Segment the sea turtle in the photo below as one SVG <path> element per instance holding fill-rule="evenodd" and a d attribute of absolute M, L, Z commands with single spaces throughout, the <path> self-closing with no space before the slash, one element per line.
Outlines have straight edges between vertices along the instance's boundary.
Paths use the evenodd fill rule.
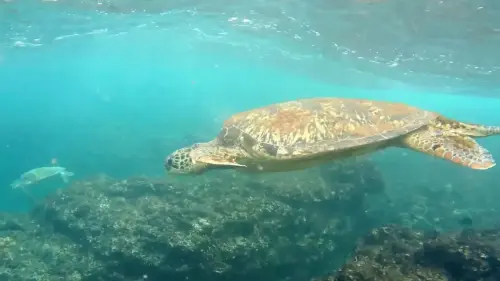
<path fill-rule="evenodd" d="M 462 123 L 445 117 L 438 113 L 424 110 L 402 103 L 343 98 L 313 98 L 284 102 L 236 114 L 225 121 L 219 135 L 211 141 L 197 144 L 174 151 L 165 159 L 164 166 L 167 172 L 181 174 L 199 174 L 211 169 L 223 169 L 232 168 L 250 172 L 271 172 L 290 171 L 312 167 L 333 160 L 365 154 L 391 146 L 408 148 L 444 159 L 473 169 L 484 170 L 495 166 L 495 162 L 491 154 L 472 138 L 500 134 L 500 127 Z"/>
<path fill-rule="evenodd" d="M 12 188 L 18 188 L 27 186 L 32 184 L 37 183 L 42 180 L 56 175 L 60 175 L 63 181 L 66 183 L 69 181 L 69 177 L 73 176 L 73 173 L 66 170 L 66 168 L 57 166 L 50 166 L 46 167 L 41 167 L 33 169 L 22 174 L 19 179 L 15 180 L 11 185 Z"/>

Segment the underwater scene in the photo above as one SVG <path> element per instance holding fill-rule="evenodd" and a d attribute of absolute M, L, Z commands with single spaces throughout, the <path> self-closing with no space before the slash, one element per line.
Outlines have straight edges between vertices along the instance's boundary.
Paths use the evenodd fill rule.
<path fill-rule="evenodd" d="M 372 0 L 293 1 L 97 0 L 3 0 L 0 9 L 0 281 L 484 281 L 500 280 L 500 168 L 494 164 L 500 159 L 500 16 L 500 5 L 496 1 Z"/>

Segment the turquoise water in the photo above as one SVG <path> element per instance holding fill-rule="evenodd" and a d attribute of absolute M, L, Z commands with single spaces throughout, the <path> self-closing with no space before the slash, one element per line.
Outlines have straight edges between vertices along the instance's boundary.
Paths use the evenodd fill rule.
<path fill-rule="evenodd" d="M 475 228 L 498 227 L 500 189 L 499 166 L 485 171 L 473 170 L 406 149 L 392 148 L 360 157 L 359 166 L 332 165 L 321 169 L 275 174 L 244 175 L 233 171 L 215 171 L 196 177 L 177 177 L 165 174 L 164 157 L 179 148 L 216 137 L 224 120 L 237 112 L 273 103 L 309 97 L 342 97 L 404 102 L 465 122 L 500 126 L 498 12 L 500 5 L 490 1 L 366 1 L 362 0 L 302 1 L 148 1 L 108 0 L 56 1 L 0 1 L 0 241 L 0 281 L 40 278 L 47 280 L 245 280 L 304 280 L 335 270 L 345 262 L 356 241 L 374 227 L 394 223 L 417 230 L 455 231 L 463 229 L 465 223 Z M 67 185 L 57 175 L 21 191 L 10 186 L 24 171 L 56 163 L 75 174 Z M 500 135 L 477 140 L 500 162 Z M 385 191 L 378 194 L 368 192 L 385 186 Z M 103 175 L 111 176 L 118 181 L 107 180 Z"/>
<path fill-rule="evenodd" d="M 469 122 L 500 125 L 498 114 L 500 100 L 491 95 L 495 90 L 475 85 L 472 95 L 450 94 L 446 87 L 423 91 L 424 84 L 408 84 L 388 79 L 389 68 L 377 78 L 377 71 L 361 73 L 353 70 L 357 65 L 340 57 L 311 52 L 304 40 L 294 45 L 289 37 L 274 37 L 269 32 L 258 38 L 250 36 L 265 29 L 226 30 L 226 23 L 234 16 L 253 13 L 238 12 L 238 7 L 231 7 L 225 15 L 206 16 L 203 23 L 197 22 L 196 9 L 176 9 L 163 15 L 96 12 L 91 8 L 38 5 L 30 7 L 35 16 L 25 21 L 17 20 L 15 11 L 27 11 L 30 6 L 10 6 L 4 3 L 2 7 L 5 36 L 0 53 L 0 124 L 2 131 L 0 138 L 1 167 L 0 180 L 0 203 L 4 211 L 24 210 L 31 205 L 22 194 L 9 188 L 9 184 L 29 169 L 50 164 L 52 158 L 76 174 L 75 178 L 80 179 L 102 173 L 121 178 L 137 175 L 163 176 L 163 159 L 174 149 L 196 142 L 209 140 L 216 135 L 223 120 L 236 112 L 271 103 L 299 98 L 326 96 L 359 97 L 405 102 Z M 396 195 L 409 186 L 451 186 L 477 197 L 477 206 L 462 206 L 466 208 L 493 208 L 498 197 L 498 167 L 485 171 L 473 171 L 409 151 L 392 149 L 372 156 L 380 166 Z M 500 154 L 499 137 L 480 140 L 498 158 Z M 40 192 L 47 193 L 63 184 L 56 179 L 43 184 Z M 287 28 L 306 27 L 288 22 Z M 59 22 L 46 15 L 60 15 Z M 260 27 L 265 26 L 264 18 L 260 18 Z M 35 7 L 45 7 L 35 12 Z"/>

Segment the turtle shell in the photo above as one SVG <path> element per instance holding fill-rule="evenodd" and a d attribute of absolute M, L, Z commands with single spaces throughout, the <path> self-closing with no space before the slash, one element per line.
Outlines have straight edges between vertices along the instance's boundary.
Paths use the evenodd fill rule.
<path fill-rule="evenodd" d="M 313 98 L 275 104 L 236 114 L 225 121 L 222 129 L 217 139 L 218 143 L 225 146 L 241 146 L 247 151 L 276 159 L 283 159 L 298 158 L 326 152 L 361 147 L 390 140 L 421 128 L 439 116 L 435 113 L 419 109 L 405 104 L 356 99 L 336 98 Z"/>

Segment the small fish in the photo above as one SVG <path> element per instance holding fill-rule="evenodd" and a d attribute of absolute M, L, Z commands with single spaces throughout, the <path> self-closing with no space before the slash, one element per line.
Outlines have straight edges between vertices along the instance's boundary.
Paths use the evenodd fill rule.
<path fill-rule="evenodd" d="M 49 167 L 41 167 L 33 169 L 22 174 L 19 179 L 18 179 L 11 184 L 11 188 L 21 188 L 33 184 L 37 183 L 42 180 L 56 175 L 60 175 L 62 179 L 65 183 L 69 183 L 69 177 L 73 176 L 74 173 L 67 171 L 66 168 L 57 166 L 51 166 Z"/>

